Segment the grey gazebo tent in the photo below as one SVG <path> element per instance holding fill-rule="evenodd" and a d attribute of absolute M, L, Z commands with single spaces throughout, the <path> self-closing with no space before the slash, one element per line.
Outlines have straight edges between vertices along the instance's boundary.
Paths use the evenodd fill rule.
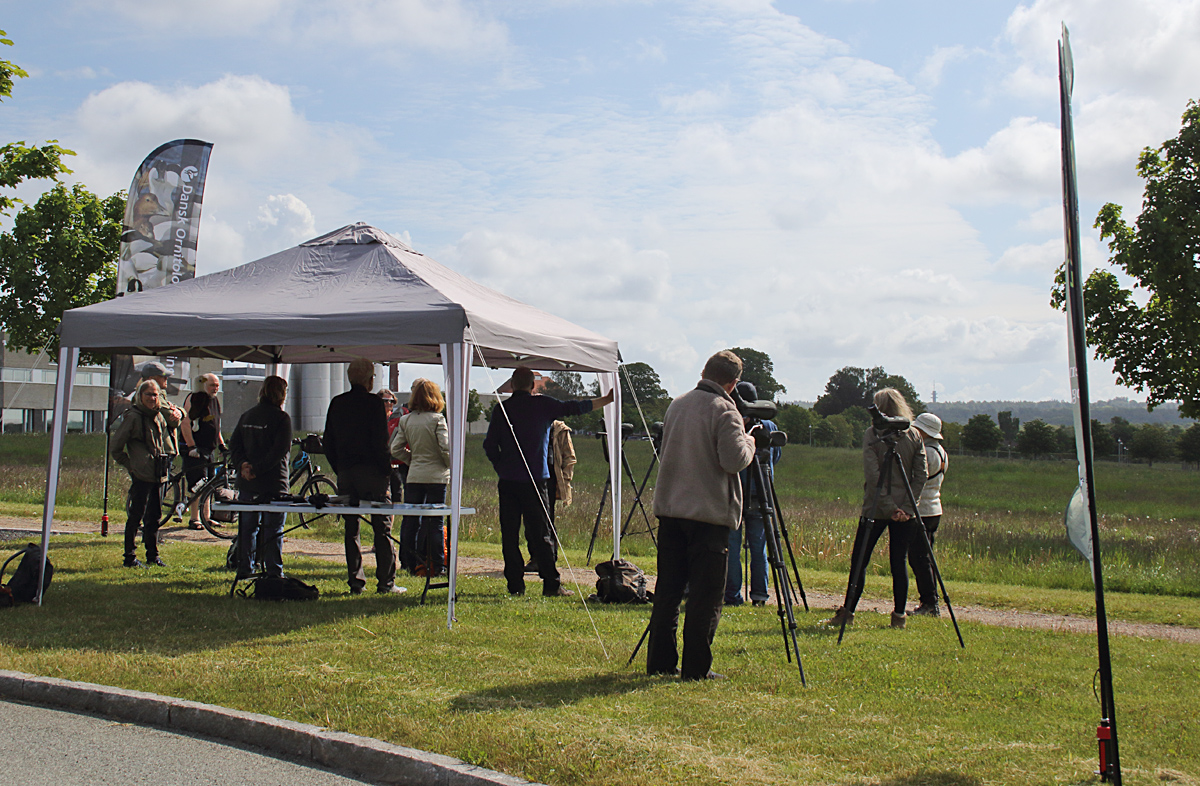
<path fill-rule="evenodd" d="M 71 388 L 79 351 L 207 358 L 273 364 L 346 362 L 360 357 L 378 362 L 442 363 L 445 371 L 452 456 L 450 598 L 447 621 L 453 621 L 456 585 L 457 542 L 470 367 L 474 365 L 596 372 L 607 376 L 619 399 L 604 412 L 608 434 L 620 434 L 619 354 L 616 342 L 478 284 L 423 255 L 387 233 L 361 223 L 351 225 L 273 255 L 225 271 L 65 312 L 61 326 L 59 365 L 43 527 L 43 554 L 47 549 Z M 619 555 L 620 463 L 610 465 L 614 495 L 614 552 Z"/>

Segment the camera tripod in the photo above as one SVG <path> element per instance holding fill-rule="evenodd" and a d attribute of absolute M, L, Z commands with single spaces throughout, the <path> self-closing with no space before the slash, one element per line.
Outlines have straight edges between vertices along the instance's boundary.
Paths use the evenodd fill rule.
<path fill-rule="evenodd" d="M 798 572 L 788 533 L 779 511 L 779 505 L 769 461 L 769 450 L 786 445 L 787 437 L 783 431 L 768 432 L 763 426 L 754 432 L 756 448 L 749 469 L 759 489 L 767 493 L 758 493 L 759 505 L 766 536 L 768 564 L 774 578 L 777 612 L 780 621 L 786 658 L 790 664 L 794 653 L 802 684 L 807 686 L 797 640 L 794 607 L 797 589 L 807 612 L 808 604 Z M 631 664 L 651 631 L 649 622 L 626 664 Z M 793 573 L 789 574 L 783 555 L 784 545 L 791 560 Z M 763 455 L 768 455 L 766 470 L 763 466 Z M 791 582 L 794 574 L 796 583 Z"/>
<path fill-rule="evenodd" d="M 619 532 L 621 539 L 625 536 L 636 510 L 640 509 L 646 525 L 646 531 L 654 545 L 657 545 L 653 526 L 641 498 L 658 459 L 658 451 L 660 444 L 661 433 L 654 438 L 651 462 L 640 485 L 636 481 L 623 446 L 624 442 L 632 431 L 632 424 L 623 424 L 621 443 L 618 448 L 624 473 L 635 492 L 633 502 Z M 604 512 L 611 488 L 611 475 L 606 473 L 605 485 L 600 497 L 599 507 L 594 522 L 586 558 L 586 564 L 590 565 Z M 611 462 L 610 452 L 606 432 L 600 432 L 596 435 L 600 440 L 606 464 Z"/>
<path fill-rule="evenodd" d="M 888 447 L 879 481 L 876 488 L 872 511 L 876 509 L 884 487 L 890 484 L 893 467 L 897 467 L 908 499 L 916 514 L 914 520 L 924 546 L 928 553 L 933 573 L 941 592 L 961 647 L 966 648 L 926 530 L 917 508 L 917 502 L 896 447 L 898 433 L 894 428 L 882 432 L 875 441 L 885 443 Z M 837 643 L 841 643 L 849 617 L 861 597 L 865 581 L 865 564 L 867 559 L 868 539 L 866 530 L 872 526 L 872 519 L 864 517 L 859 521 L 859 528 L 855 538 L 855 549 L 852 555 L 849 589 L 844 607 L 847 611 L 842 617 Z"/>
<path fill-rule="evenodd" d="M 766 432 L 764 426 L 755 433 L 756 451 L 749 468 L 759 490 L 759 508 L 766 534 L 767 556 L 770 573 L 774 578 L 777 612 L 781 626 L 785 653 L 789 664 L 794 653 L 802 684 L 807 685 L 796 637 L 794 606 L 797 590 L 807 612 L 809 607 L 799 575 L 787 529 L 782 517 L 775 487 L 769 455 L 769 450 L 786 445 L 787 437 L 783 431 Z M 784 546 L 791 561 L 792 573 L 788 572 L 783 556 Z M 763 464 L 764 454 L 767 461 L 765 470 Z"/>

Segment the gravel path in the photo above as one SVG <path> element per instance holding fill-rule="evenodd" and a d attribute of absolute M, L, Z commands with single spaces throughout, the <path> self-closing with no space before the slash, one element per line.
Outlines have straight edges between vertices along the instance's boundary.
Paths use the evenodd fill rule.
<path fill-rule="evenodd" d="M 1095 632 L 1096 624 L 1093 618 L 1025 611 L 998 610 L 975 606 L 954 606 L 957 619 L 1004 627 L 1045 629 L 1082 633 Z M 1110 634 L 1200 644 L 1200 629 L 1173 625 L 1109 620 Z M 286 538 L 283 553 L 338 562 L 344 561 L 342 544 L 303 539 Z M 0 541 L 16 541 L 36 539 L 40 536 L 40 522 L 32 519 L 0 516 Z M 493 559 L 462 556 L 459 560 L 459 575 L 477 575 L 502 578 L 502 561 Z M 564 584 L 586 594 L 594 591 L 596 575 L 592 568 L 580 567 L 567 568 L 560 566 Z M 165 540 L 223 543 L 206 531 L 194 531 L 173 522 L 161 530 Z M 821 616 L 841 603 L 841 597 L 821 592 L 805 591 L 813 614 Z M 97 523 L 58 521 L 55 525 L 54 533 L 99 533 Z M 888 614 L 891 605 L 889 601 L 864 599 L 859 604 L 859 610 Z M 110 524 L 110 537 L 119 537 L 123 524 Z M 373 555 L 364 553 L 364 563 L 373 566 Z M 651 590 L 656 577 L 648 576 Z M 537 576 L 527 576 L 528 581 L 537 582 Z"/>

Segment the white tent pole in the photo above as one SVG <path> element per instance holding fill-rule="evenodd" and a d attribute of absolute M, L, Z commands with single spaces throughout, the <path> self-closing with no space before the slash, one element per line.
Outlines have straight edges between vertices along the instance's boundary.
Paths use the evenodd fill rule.
<path fill-rule="evenodd" d="M 613 559 L 619 559 L 621 555 L 621 516 L 622 450 L 623 452 L 621 413 L 621 393 L 618 372 L 604 372 L 597 375 L 603 393 L 605 387 L 614 391 L 614 402 L 605 407 L 603 413 L 609 448 L 609 469 L 613 520 L 612 527 L 613 549 Z"/>
<path fill-rule="evenodd" d="M 73 387 L 79 348 L 60 346 L 55 388 L 54 411 L 47 474 L 46 494 L 44 508 L 41 546 L 42 550 L 42 560 L 37 587 L 36 605 L 41 605 L 50 533 L 52 526 L 64 439 L 66 433 L 71 391 Z"/>
<path fill-rule="evenodd" d="M 465 342 L 441 345 L 442 360 L 447 382 L 447 420 L 450 442 L 451 459 L 450 502 L 451 511 L 450 562 L 448 568 L 448 584 L 447 627 L 451 630 L 455 621 L 458 546 L 464 469 L 465 465 L 466 419 L 470 367 L 473 349 L 472 343 Z"/>

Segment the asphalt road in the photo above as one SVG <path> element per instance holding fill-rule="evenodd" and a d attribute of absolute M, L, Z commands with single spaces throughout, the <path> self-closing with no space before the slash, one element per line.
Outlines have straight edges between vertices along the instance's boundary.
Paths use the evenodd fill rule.
<path fill-rule="evenodd" d="M 62 786 L 209 786 L 350 786 L 372 782 L 348 778 L 320 768 L 280 759 L 252 749 L 232 746 L 205 739 L 107 719 L 0 700 L 0 759 L 5 783 Z"/>

